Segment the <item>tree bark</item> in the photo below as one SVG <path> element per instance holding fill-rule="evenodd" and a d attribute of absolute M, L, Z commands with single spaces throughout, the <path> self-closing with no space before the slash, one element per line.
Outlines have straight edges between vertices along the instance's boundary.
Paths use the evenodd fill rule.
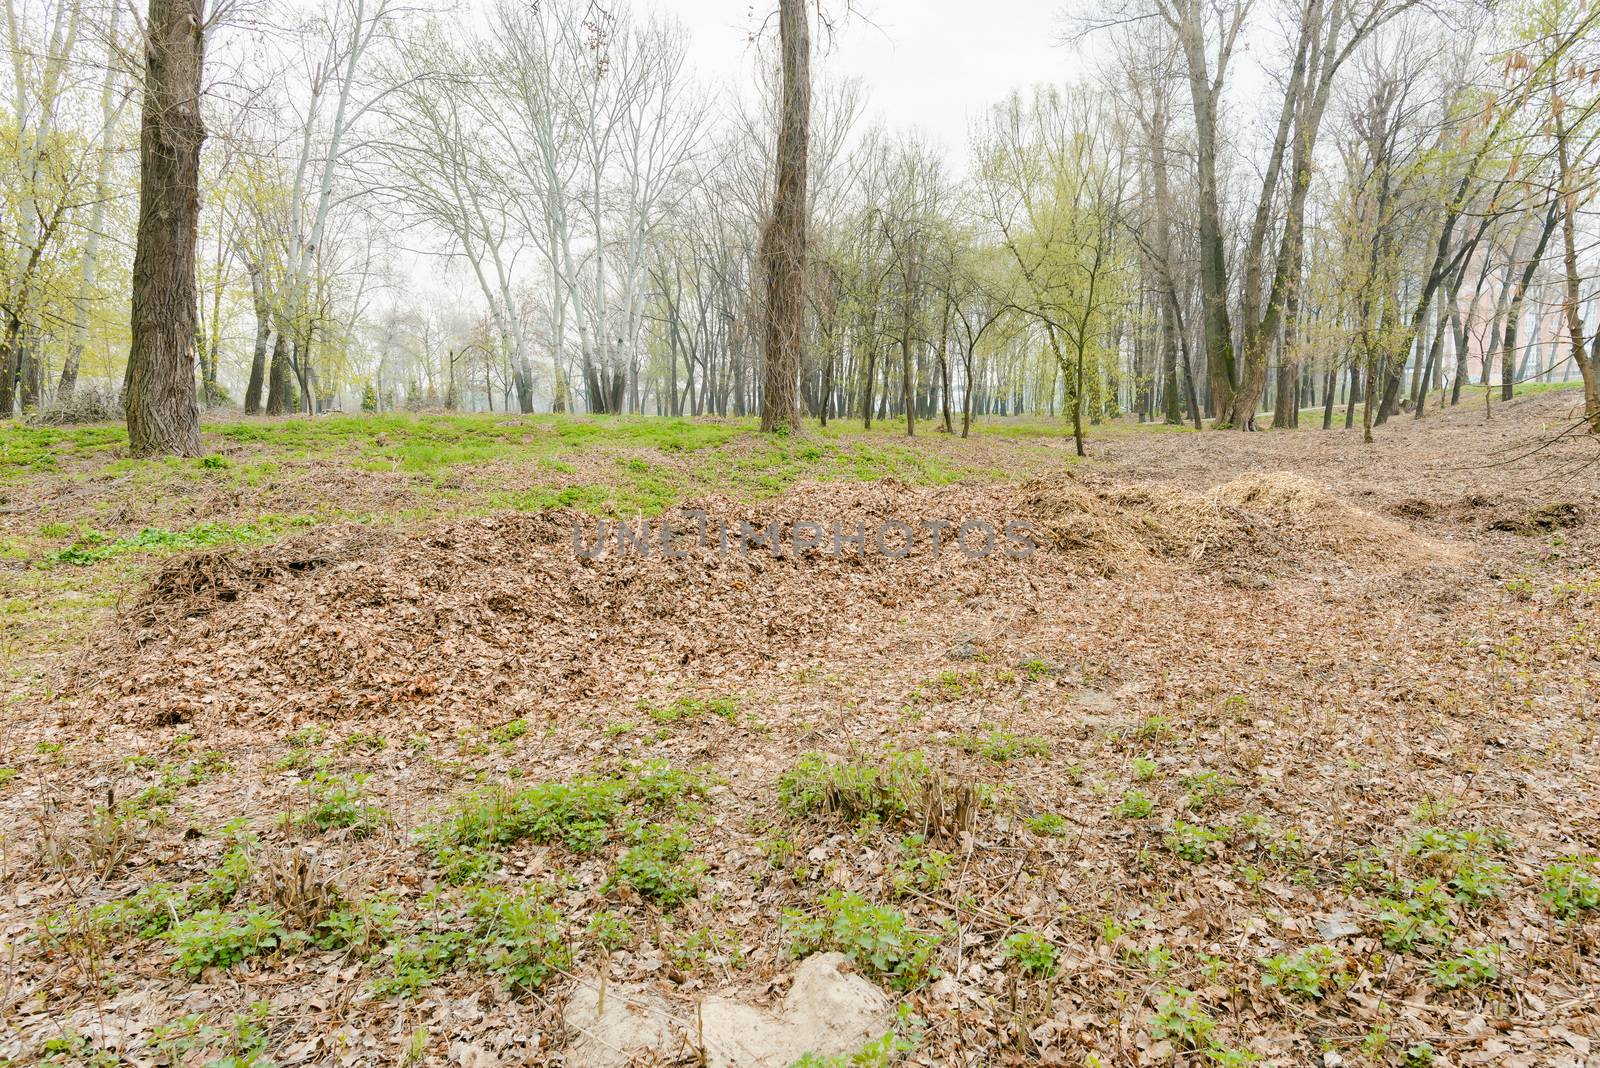
<path fill-rule="evenodd" d="M 808 149 L 811 102 L 809 29 L 804 0 L 781 0 L 779 14 L 783 77 L 781 114 L 776 159 L 776 186 L 772 212 L 761 241 L 767 305 L 763 319 L 764 357 L 760 427 L 763 432 L 800 429 L 799 386 L 802 338 L 806 232 Z"/>
<path fill-rule="evenodd" d="M 1600 365 L 1600 351 L 1587 353 L 1580 307 L 1580 279 L 1576 247 L 1576 217 L 1579 205 L 1578 191 L 1572 187 L 1572 167 L 1568 142 L 1569 134 L 1561 109 L 1553 109 L 1560 172 L 1557 202 L 1562 208 L 1563 266 L 1565 278 L 1564 309 L 1571 341 L 1572 356 L 1579 369 L 1584 384 L 1585 416 L 1590 434 L 1600 434 Z M 1592 343 L 1600 350 L 1600 333 Z"/>
<path fill-rule="evenodd" d="M 244 399 L 244 410 L 247 415 L 260 414 L 268 348 L 271 332 L 271 310 L 267 295 L 265 280 L 259 263 L 249 262 L 247 267 L 251 282 L 256 326 L 254 348 L 250 374 Z"/>
<path fill-rule="evenodd" d="M 205 15 L 203 0 L 149 0 L 141 138 L 140 204 L 132 280 L 131 336 L 126 414 L 132 456 L 170 454 L 193 456 L 201 452 L 195 380 L 196 293 L 195 257 L 200 203 L 198 186 L 200 153 L 206 135 L 200 111 Z"/>
<path fill-rule="evenodd" d="M 1542 261 L 1550 239 L 1558 222 L 1560 201 L 1558 196 L 1552 202 L 1537 244 L 1516 283 L 1508 313 L 1504 335 L 1501 368 L 1501 399 L 1506 402 L 1514 397 L 1517 340 L 1525 295 Z"/>
<path fill-rule="evenodd" d="M 284 414 L 290 386 L 290 365 L 287 335 L 280 326 L 273 341 L 271 358 L 268 370 L 268 394 L 265 413 L 269 416 L 280 416 Z"/>

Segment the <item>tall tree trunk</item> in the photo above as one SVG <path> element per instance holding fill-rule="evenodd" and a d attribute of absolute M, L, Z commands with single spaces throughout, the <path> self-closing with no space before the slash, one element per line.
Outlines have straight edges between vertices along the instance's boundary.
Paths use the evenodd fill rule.
<path fill-rule="evenodd" d="M 13 418 L 19 367 L 19 353 L 18 336 L 20 329 L 20 321 L 13 317 L 6 324 L 4 337 L 0 341 L 0 420 Z"/>
<path fill-rule="evenodd" d="M 1576 247 L 1576 217 L 1579 207 L 1579 195 L 1574 185 L 1568 140 L 1569 134 L 1561 108 L 1553 108 L 1558 160 L 1560 170 L 1557 203 L 1564 209 L 1561 213 L 1565 291 L 1563 304 L 1571 340 L 1572 357 L 1579 369 L 1584 384 L 1585 416 L 1591 434 L 1600 434 L 1600 332 L 1591 342 L 1596 351 L 1586 353 L 1583 323 L 1580 310 L 1580 279 Z"/>
<path fill-rule="evenodd" d="M 140 205 L 132 279 L 131 334 L 126 412 L 131 454 L 138 457 L 170 453 L 192 457 L 201 453 L 195 380 L 196 288 L 195 259 L 200 200 L 198 186 L 200 153 L 206 135 L 200 111 L 205 19 L 204 0 L 149 0 L 141 138 Z"/>
<path fill-rule="evenodd" d="M 284 414 L 290 386 L 290 364 L 287 335 L 280 325 L 273 342 L 271 358 L 268 371 L 268 393 L 265 414 L 269 416 L 280 416 Z"/>
<path fill-rule="evenodd" d="M 247 415 L 260 414 L 268 348 L 271 332 L 271 310 L 267 295 L 265 280 L 259 263 L 249 261 L 247 268 L 251 280 L 256 329 L 251 369 L 244 400 L 244 410 Z"/>
<path fill-rule="evenodd" d="M 75 389 L 88 332 L 90 304 L 93 300 L 99 260 L 99 251 L 107 204 L 110 200 L 112 169 L 115 159 L 115 130 L 123 105 L 116 97 L 117 63 L 108 61 L 103 77 L 101 91 L 101 121 L 95 191 L 82 252 L 78 295 L 72 334 L 57 387 L 57 404 L 70 399 Z M 112 5 L 107 35 L 111 50 L 117 47 L 117 29 L 121 5 Z"/>
<path fill-rule="evenodd" d="M 783 77 L 781 114 L 775 165 L 776 183 L 773 210 L 761 239 L 766 300 L 764 320 L 764 359 L 760 424 L 762 432 L 800 429 L 799 388 L 801 361 L 806 233 L 808 149 L 811 103 L 809 30 L 805 0 L 780 0 L 779 19 Z"/>
<path fill-rule="evenodd" d="M 1501 369 L 1501 400 L 1506 401 L 1514 397 L 1517 338 L 1525 295 L 1542 261 L 1550 239 L 1559 220 L 1560 197 L 1558 195 L 1552 202 L 1537 244 L 1516 283 L 1506 322 Z"/>

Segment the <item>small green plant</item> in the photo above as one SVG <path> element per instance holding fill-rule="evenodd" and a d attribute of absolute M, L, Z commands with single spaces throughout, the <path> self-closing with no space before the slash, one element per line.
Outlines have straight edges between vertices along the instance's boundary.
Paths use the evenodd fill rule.
<path fill-rule="evenodd" d="M 901 1060 L 903 1054 L 915 1049 L 915 1043 L 901 1037 L 895 1031 L 890 1031 L 851 1053 L 824 1056 L 808 1052 L 792 1063 L 788 1068 L 889 1068 Z"/>
<path fill-rule="evenodd" d="M 500 976 L 508 989 L 514 992 L 540 989 L 552 976 L 570 969 L 573 960 L 558 912 L 547 902 L 545 890 L 538 888 L 518 894 L 496 887 L 483 887 L 468 898 L 467 915 L 475 924 L 469 959 L 480 964 L 489 972 Z"/>
<path fill-rule="evenodd" d="M 1151 1037 L 1157 1040 L 1168 1040 L 1181 1049 L 1198 1050 L 1206 1046 L 1216 1022 L 1199 1007 L 1198 999 L 1192 991 L 1175 987 L 1167 989 L 1157 1000 L 1155 1013 L 1145 1021 Z"/>
<path fill-rule="evenodd" d="M 711 714 L 729 721 L 736 719 L 738 706 L 737 699 L 730 697 L 718 697 L 706 699 L 679 697 L 663 707 L 644 701 L 640 702 L 639 708 L 657 723 L 670 724 L 696 719 L 706 714 Z"/>
<path fill-rule="evenodd" d="M 933 893 L 941 887 L 953 866 L 955 859 L 952 854 L 928 847 L 923 835 L 910 835 L 899 843 L 900 857 L 890 876 L 890 884 L 895 896 L 905 896 L 913 892 Z"/>
<path fill-rule="evenodd" d="M 457 887 L 482 881 L 499 869 L 500 859 L 492 849 L 471 845 L 453 845 L 438 843 L 431 847 L 433 860 L 445 881 Z"/>
<path fill-rule="evenodd" d="M 518 717 L 492 729 L 489 733 L 490 740 L 505 746 L 509 746 L 526 735 L 529 730 L 529 725 L 526 719 Z"/>
<path fill-rule="evenodd" d="M 653 824 L 630 827 L 629 836 L 634 844 L 619 857 L 615 870 L 605 885 L 607 890 L 624 885 L 669 909 L 697 896 L 705 867 L 702 861 L 685 859 L 692 843 L 682 828 Z"/>
<path fill-rule="evenodd" d="M 639 803 L 654 811 L 672 810 L 684 815 L 691 814 L 695 804 L 708 798 L 712 782 L 704 772 L 676 769 L 663 759 L 654 759 L 626 769 L 624 794 L 627 801 Z"/>
<path fill-rule="evenodd" d="M 401 912 L 400 905 L 384 897 L 373 897 L 357 903 L 342 905 L 332 910 L 317 924 L 313 934 L 313 941 L 319 948 L 348 950 L 360 957 L 370 956 L 390 941 Z"/>
<path fill-rule="evenodd" d="M 365 775 L 354 775 L 348 782 L 325 772 L 318 772 L 310 782 L 311 805 L 300 821 L 303 827 L 318 832 L 323 832 L 333 829 L 346 829 L 358 837 L 371 834 L 388 821 L 388 815 L 382 808 L 362 800 Z"/>
<path fill-rule="evenodd" d="M 273 1062 L 265 1056 L 270 1045 L 267 1027 L 272 1008 L 267 1001 L 252 1002 L 247 1012 L 235 1016 L 223 1027 L 208 1024 L 197 1014 L 184 1017 L 173 1023 L 157 1026 L 154 1031 L 154 1049 L 163 1055 L 167 1064 L 193 1063 L 195 1054 L 203 1054 L 210 1059 L 205 1062 L 208 1068 L 272 1068 Z"/>
<path fill-rule="evenodd" d="M 996 728 L 981 735 L 962 734 L 955 739 L 954 744 L 965 752 L 977 755 L 998 763 L 1005 763 L 1028 757 L 1047 757 L 1051 751 L 1049 741 L 1037 735 L 1018 735 L 1008 730 Z"/>
<path fill-rule="evenodd" d="M 1402 885 L 1398 888 L 1399 897 L 1391 896 L 1379 899 L 1377 917 L 1384 946 L 1393 951 L 1408 951 L 1422 943 L 1444 943 L 1449 941 L 1454 924 L 1450 907 L 1454 900 L 1436 878 Z"/>
<path fill-rule="evenodd" d="M 402 940 L 396 940 L 390 947 L 390 974 L 373 982 L 373 992 L 378 995 L 408 997 L 413 996 L 432 985 L 455 966 L 467 953 L 471 935 L 468 931 L 442 926 L 425 925 L 414 934 Z"/>
<path fill-rule="evenodd" d="M 941 696 L 946 700 L 953 700 L 972 690 L 981 689 L 981 678 L 977 670 L 969 671 L 944 670 L 935 678 L 935 685 Z"/>
<path fill-rule="evenodd" d="M 1150 742 L 1171 740 L 1176 735 L 1168 716 L 1152 715 L 1143 720 L 1133 731 L 1133 736 L 1140 741 Z"/>
<path fill-rule="evenodd" d="M 1457 957 L 1436 961 L 1430 969 L 1434 985 L 1441 989 L 1450 990 L 1496 982 L 1499 977 L 1499 953 L 1496 947 L 1469 948 Z"/>
<path fill-rule="evenodd" d="M 1479 905 L 1501 896 L 1510 880 L 1504 863 L 1490 860 L 1477 856 L 1469 856 L 1461 859 L 1454 874 L 1447 883 L 1456 899 L 1470 906 Z"/>
<path fill-rule="evenodd" d="M 1211 858 L 1213 846 L 1227 840 L 1228 834 L 1225 828 L 1211 828 L 1180 821 L 1175 821 L 1170 832 L 1165 837 L 1164 844 L 1174 855 L 1192 863 L 1202 863 Z"/>
<path fill-rule="evenodd" d="M 1030 681 L 1038 681 L 1054 674 L 1054 669 L 1049 662 L 1039 658 L 1032 658 L 1020 664 L 1020 672 Z"/>
<path fill-rule="evenodd" d="M 119 1068 L 124 1063 L 121 1057 L 113 1051 L 97 1047 L 92 1041 L 69 1026 L 58 1035 L 44 1040 L 39 1047 L 40 1058 L 38 1063 L 48 1065 L 76 1065 L 85 1068 Z"/>
<path fill-rule="evenodd" d="M 1154 801 L 1140 789 L 1129 789 L 1115 807 L 1114 812 L 1117 817 L 1125 819 L 1145 819 L 1154 813 Z"/>
<path fill-rule="evenodd" d="M 1542 871 L 1542 881 L 1545 888 L 1541 897 L 1554 915 L 1561 919 L 1572 919 L 1582 911 L 1600 908 L 1600 880 L 1595 873 L 1595 862 L 1590 858 L 1572 857 L 1549 865 Z"/>
<path fill-rule="evenodd" d="M 1058 813 L 1052 812 L 1043 812 L 1036 815 L 1025 818 L 1024 825 L 1033 833 L 1042 837 L 1062 837 L 1066 835 L 1069 827 L 1068 821 Z"/>
<path fill-rule="evenodd" d="M 1322 999 L 1331 984 L 1344 977 L 1346 964 L 1344 957 L 1328 946 L 1312 946 L 1292 954 L 1272 956 L 1261 961 L 1264 985 L 1311 999 Z"/>
<path fill-rule="evenodd" d="M 1015 964 L 1024 974 L 1036 977 L 1051 977 L 1057 972 L 1058 950 L 1044 935 L 1036 932 L 1016 932 L 1006 937 L 1001 945 L 1006 959 Z"/>
<path fill-rule="evenodd" d="M 592 852 L 602 844 L 621 811 L 626 784 L 620 781 L 583 778 L 569 783 L 553 782 L 516 790 L 501 785 L 483 788 L 455 801 L 445 821 L 422 829 L 420 836 L 426 848 L 438 858 L 442 849 L 466 847 L 495 850 L 526 838 L 543 844 L 560 843 L 575 852 Z"/>
<path fill-rule="evenodd" d="M 1445 819 L 1454 809 L 1456 805 L 1456 798 L 1448 795 L 1437 797 L 1429 797 L 1418 803 L 1413 810 L 1413 817 L 1419 824 L 1433 824 Z"/>
<path fill-rule="evenodd" d="M 178 968 L 192 978 L 197 977 L 208 967 L 226 968 L 247 958 L 272 952 L 291 944 L 291 936 L 274 910 L 260 905 L 230 912 L 214 909 L 199 911 L 167 930 L 164 937 L 175 946 Z"/>
<path fill-rule="evenodd" d="M 1228 792 L 1235 784 L 1232 780 L 1213 771 L 1206 771 L 1184 778 L 1183 785 L 1189 791 L 1184 802 L 1184 808 L 1197 813 L 1205 811 L 1226 796 Z"/>
<path fill-rule="evenodd" d="M 429 1040 L 429 1030 L 425 1027 L 418 1027 L 412 1033 L 407 1042 L 401 1061 L 401 1068 L 419 1068 L 425 1062 Z"/>
<path fill-rule="evenodd" d="M 1389 1029 L 1383 1025 L 1375 1025 L 1364 1038 L 1360 1046 L 1360 1050 L 1364 1056 L 1373 1061 L 1379 1061 L 1389 1045 L 1390 1039 Z"/>
<path fill-rule="evenodd" d="M 600 909 L 594 912 L 587 926 L 587 932 L 595 944 L 608 951 L 620 950 L 632 944 L 636 936 L 628 916 L 614 910 Z"/>
<path fill-rule="evenodd" d="M 1403 1068 L 1430 1068 L 1435 1063 L 1436 1055 L 1435 1051 L 1429 1043 L 1424 1042 L 1415 1044 L 1407 1049 L 1403 1055 L 1402 1064 Z"/>
<path fill-rule="evenodd" d="M 853 822 L 872 816 L 885 823 L 904 818 L 916 809 L 931 773 L 926 757 L 921 752 L 890 749 L 877 760 L 834 760 L 815 752 L 804 753 L 780 779 L 778 789 L 780 804 L 794 816 L 820 811 L 837 812 Z"/>
<path fill-rule="evenodd" d="M 345 752 L 351 752 L 362 751 L 370 753 L 374 753 L 384 750 L 388 745 L 388 739 L 383 736 L 365 731 L 356 731 L 344 738 L 339 744 L 339 748 Z"/>
<path fill-rule="evenodd" d="M 808 915 L 797 910 L 786 910 L 782 924 L 792 940 L 792 949 L 797 957 L 828 950 L 843 952 L 865 970 L 888 981 L 893 988 L 904 991 L 920 988 L 935 975 L 932 960 L 941 936 L 913 929 L 902 911 L 872 904 L 854 893 L 837 890 L 822 895 L 817 915 Z"/>
<path fill-rule="evenodd" d="M 723 960 L 733 967 L 742 967 L 744 951 L 736 936 L 727 930 L 701 926 L 680 939 L 675 939 L 664 934 L 661 939 L 662 948 L 679 968 L 685 970 L 697 969 L 714 960 Z"/>
<path fill-rule="evenodd" d="M 1148 758 L 1140 757 L 1132 760 L 1132 771 L 1135 781 L 1146 783 L 1154 781 L 1159 776 L 1159 767 L 1156 761 Z"/>
<path fill-rule="evenodd" d="M 1158 942 L 1144 949 L 1132 948 L 1124 950 L 1123 957 L 1128 963 L 1147 969 L 1157 975 L 1162 975 L 1170 971 L 1174 963 L 1174 954 L 1164 945 Z"/>
<path fill-rule="evenodd" d="M 293 747 L 305 747 L 312 748 L 320 746 L 327 740 L 327 728 L 319 724 L 309 724 L 296 730 L 285 738 L 285 743 Z"/>

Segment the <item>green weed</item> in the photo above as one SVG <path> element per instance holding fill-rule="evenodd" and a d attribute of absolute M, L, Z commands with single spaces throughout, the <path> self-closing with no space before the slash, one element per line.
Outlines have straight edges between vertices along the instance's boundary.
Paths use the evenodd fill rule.
<path fill-rule="evenodd" d="M 793 950 L 798 957 L 821 951 L 841 951 L 870 974 L 884 979 L 895 989 L 905 991 L 921 988 L 935 973 L 931 960 L 941 940 L 939 935 L 913 929 L 904 913 L 891 908 L 873 905 L 854 893 L 837 890 L 823 894 L 817 915 L 808 915 L 797 910 L 786 910 L 782 924 L 793 941 Z"/>

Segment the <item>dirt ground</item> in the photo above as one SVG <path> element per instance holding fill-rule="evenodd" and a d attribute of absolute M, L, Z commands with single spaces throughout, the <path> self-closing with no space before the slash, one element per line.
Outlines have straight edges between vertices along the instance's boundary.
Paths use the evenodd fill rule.
<path fill-rule="evenodd" d="M 4 826 L 0 1057 L 19 1064 L 554 1064 L 595 1045 L 567 1008 L 603 987 L 650 994 L 656 1048 L 631 1055 L 636 1064 L 740 1063 L 694 1022 L 712 999 L 776 1013 L 806 952 L 837 949 L 896 1003 L 882 1043 L 857 1055 L 818 1034 L 812 1064 L 1600 1065 L 1600 443 L 1568 430 L 1573 395 L 1550 394 L 1383 427 L 1372 447 L 1353 433 L 1121 433 L 1094 442 L 1088 464 L 1070 463 L 1070 439 L 971 442 L 988 470 L 1016 461 L 1014 479 L 802 483 L 755 503 L 720 490 L 687 495 L 711 523 L 924 528 L 904 555 L 703 547 L 696 518 L 669 511 L 683 559 L 585 553 L 596 520 L 576 511 L 498 512 L 399 528 L 333 522 L 266 544 L 167 557 L 6 712 L 0 810 Z M 1023 523 L 1038 551 L 970 557 L 920 524 Z M 519 819 L 553 795 L 542 784 L 605 795 L 586 823 L 566 792 L 547 823 Z M 966 445 L 936 438 L 928 446 L 956 462 Z"/>

